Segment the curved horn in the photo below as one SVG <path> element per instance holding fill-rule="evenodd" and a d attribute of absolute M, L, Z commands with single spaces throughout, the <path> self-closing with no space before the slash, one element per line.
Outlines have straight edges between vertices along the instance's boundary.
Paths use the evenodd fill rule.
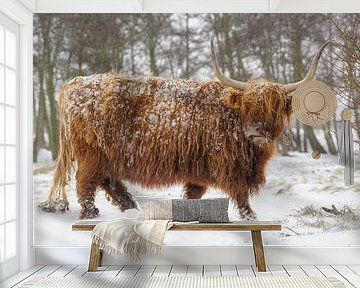
<path fill-rule="evenodd" d="M 248 88 L 250 86 L 247 83 L 234 80 L 231 79 L 225 76 L 218 64 L 217 56 L 214 47 L 214 40 L 212 36 L 211 41 L 211 55 L 213 70 L 216 76 L 220 81 L 222 83 L 225 85 L 230 86 L 237 89 L 244 90 Z"/>
<path fill-rule="evenodd" d="M 300 81 L 295 83 L 289 84 L 284 85 L 284 87 L 286 92 L 291 92 L 297 89 L 298 86 L 308 81 L 311 81 L 314 77 L 318 66 L 319 60 L 324 49 L 325 49 L 330 43 L 337 42 L 333 39 L 322 44 L 321 46 L 315 55 L 313 59 L 312 63 L 308 72 L 306 76 L 303 80 Z"/>

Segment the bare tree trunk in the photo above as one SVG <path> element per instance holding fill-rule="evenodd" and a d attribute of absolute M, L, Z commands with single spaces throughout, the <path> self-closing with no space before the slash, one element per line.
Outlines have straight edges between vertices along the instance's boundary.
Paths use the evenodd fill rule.
<path fill-rule="evenodd" d="M 298 151 L 297 146 L 297 145 L 296 141 L 292 141 L 289 146 L 288 149 L 290 151 Z M 294 129 L 289 128 L 291 133 L 294 135 L 293 130 Z M 300 135 L 299 136 L 300 138 Z"/>
<path fill-rule="evenodd" d="M 324 133 L 325 138 L 328 148 L 329 153 L 333 155 L 337 155 L 337 149 L 334 141 L 333 136 L 331 133 L 331 128 L 332 124 L 333 124 L 335 131 L 335 139 L 337 144 L 337 127 L 336 118 L 334 115 L 334 121 L 329 121 L 323 124 L 322 126 Z M 334 58 L 332 57 L 327 57 L 327 62 L 329 63 L 328 68 L 328 73 L 327 81 L 328 85 L 334 89 L 335 85 L 334 73 L 335 69 Z M 333 28 L 330 24 L 329 29 L 329 39 L 333 39 Z M 334 46 L 330 44 L 329 50 L 329 54 L 332 55 L 334 54 Z"/>
<path fill-rule="evenodd" d="M 293 61 L 294 73 L 293 77 L 295 81 L 299 81 L 302 77 L 303 69 L 302 54 L 301 49 L 302 35 L 301 30 L 297 28 L 299 28 L 299 20 L 297 15 L 293 17 L 292 16 L 292 21 L 291 23 L 294 30 L 293 39 Z M 301 126 L 303 126 L 297 118 L 296 121 L 296 141 L 299 153 L 300 152 L 308 152 L 307 149 L 307 143 L 306 134 L 304 130 L 303 139 L 303 145 L 304 149 L 302 151 L 301 138 L 301 133 L 300 135 Z"/>
<path fill-rule="evenodd" d="M 214 16 L 213 22 L 212 24 L 217 44 L 219 44 L 220 46 L 220 51 L 221 49 L 221 45 L 220 44 L 222 43 L 221 38 L 221 34 L 223 33 L 224 29 L 222 23 L 222 17 L 224 17 L 220 14 L 216 14 L 212 15 Z M 218 55 L 220 63 L 219 63 L 222 70 L 225 71 L 225 57 L 226 53 L 222 53 L 222 51 L 219 52 Z"/>
<path fill-rule="evenodd" d="M 330 129 L 330 122 L 326 122 L 326 123 L 322 125 L 322 128 L 324 132 L 325 139 L 327 143 L 329 153 L 333 155 L 337 155 L 337 151 L 334 140 L 333 140 Z"/>
<path fill-rule="evenodd" d="M 278 141 L 281 148 L 281 155 L 284 156 L 289 156 L 288 150 L 289 152 L 288 146 L 283 143 L 282 140 L 280 140 Z"/>
<path fill-rule="evenodd" d="M 156 64 L 156 60 L 155 47 L 151 45 L 149 49 L 150 65 L 150 69 L 153 76 L 158 76 L 159 74 Z"/>
<path fill-rule="evenodd" d="M 318 140 L 315 135 L 314 130 L 312 126 L 304 125 L 303 124 L 304 129 L 304 133 L 309 141 L 310 144 L 313 151 L 318 151 L 323 154 L 325 154 L 327 153 L 325 149 L 323 147 Z"/>
<path fill-rule="evenodd" d="M 145 16 L 147 17 L 147 23 L 146 27 L 147 31 L 147 39 L 148 37 L 147 45 L 150 64 L 150 70 L 153 76 L 158 76 L 159 74 L 156 61 L 156 39 L 157 35 L 156 26 L 156 20 L 154 15 L 153 14 L 149 14 Z"/>
<path fill-rule="evenodd" d="M 49 101 L 50 111 L 50 123 L 49 144 L 52 155 L 53 160 L 55 160 L 58 154 L 59 146 L 59 130 L 58 113 L 56 105 L 55 95 L 54 72 L 55 66 L 54 59 L 52 59 L 52 50 L 55 47 L 52 47 L 51 36 L 52 23 L 53 19 L 45 16 L 42 20 L 42 26 L 44 41 L 44 55 L 43 64 L 46 69 L 44 70 L 44 74 L 46 81 L 46 94 Z"/>
<path fill-rule="evenodd" d="M 130 54 L 130 61 L 131 71 L 131 75 L 134 76 L 136 75 L 136 69 L 135 54 L 135 50 L 134 52 L 135 46 L 135 34 L 136 32 L 134 27 L 135 23 L 133 17 L 130 17 L 131 23 L 129 30 L 129 35 L 128 33 L 129 38 Z"/>
<path fill-rule="evenodd" d="M 335 116 L 333 119 L 334 135 L 335 133 L 334 137 L 335 135 L 335 142 L 338 143 L 338 127 Z"/>
<path fill-rule="evenodd" d="M 355 121 L 354 120 L 355 124 L 354 122 L 356 128 L 355 128 L 358 140 L 359 138 L 360 140 L 360 113 L 359 109 L 353 109 Z"/>
<path fill-rule="evenodd" d="M 298 153 L 299 152 L 303 152 L 303 150 L 301 144 L 301 139 L 300 128 L 301 124 L 299 120 L 297 118 L 296 121 L 296 134 L 295 141 Z"/>
<path fill-rule="evenodd" d="M 190 36 L 189 21 L 190 17 L 189 14 L 186 14 L 186 22 L 185 41 L 185 73 L 184 75 L 187 80 L 190 76 Z"/>
<path fill-rule="evenodd" d="M 240 80 L 247 79 L 249 78 L 249 76 L 244 66 L 243 61 L 243 57 L 242 48 L 238 47 L 236 49 L 237 68 L 237 78 L 235 78 Z"/>
<path fill-rule="evenodd" d="M 305 125 L 301 125 L 303 126 L 304 133 L 303 134 L 303 147 L 304 147 L 303 151 L 304 153 L 308 153 L 307 137 L 306 133 L 305 132 Z"/>
<path fill-rule="evenodd" d="M 40 149 L 44 144 L 45 143 L 44 138 L 44 122 L 46 114 L 45 92 L 44 89 L 44 79 L 43 75 L 44 73 L 43 69 L 43 65 L 39 65 L 39 91 L 38 108 L 38 112 L 35 118 L 36 124 L 35 132 L 35 136 L 33 144 L 33 158 L 34 162 L 37 162 L 38 153 Z"/>
<path fill-rule="evenodd" d="M 224 36 L 224 44 L 226 59 L 226 65 L 229 72 L 230 78 L 235 78 L 235 73 L 233 57 L 233 51 L 234 51 L 230 36 L 231 26 L 231 17 L 233 17 L 229 14 L 224 14 L 222 18 L 222 25 Z"/>
<path fill-rule="evenodd" d="M 47 95 L 49 100 L 50 108 L 50 132 L 51 132 L 49 136 L 50 147 L 52 154 L 53 159 L 54 161 L 57 157 L 59 149 L 59 128 L 58 113 L 57 106 L 55 98 L 55 88 L 53 84 L 53 80 L 49 74 L 48 78 L 49 76 L 47 83 Z"/>

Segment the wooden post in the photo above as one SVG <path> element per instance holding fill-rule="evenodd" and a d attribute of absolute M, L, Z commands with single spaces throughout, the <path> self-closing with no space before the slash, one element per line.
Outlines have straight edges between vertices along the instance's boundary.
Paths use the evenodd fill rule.
<path fill-rule="evenodd" d="M 266 272 L 266 268 L 265 261 L 263 244 L 262 239 L 261 231 L 256 231 L 252 230 L 251 232 L 253 245 L 255 260 L 259 272 Z"/>
<path fill-rule="evenodd" d="M 255 262 L 256 267 L 258 267 L 256 252 L 255 245 L 255 237 L 253 232 L 255 231 L 251 230 L 252 244 L 254 256 Z"/>
<path fill-rule="evenodd" d="M 89 260 L 88 267 L 88 272 L 96 272 L 101 260 L 102 256 L 102 252 L 97 244 L 93 241 L 91 245 Z"/>

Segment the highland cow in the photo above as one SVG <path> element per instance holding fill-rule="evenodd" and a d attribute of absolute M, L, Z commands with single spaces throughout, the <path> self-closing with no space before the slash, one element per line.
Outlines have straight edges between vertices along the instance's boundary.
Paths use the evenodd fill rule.
<path fill-rule="evenodd" d="M 138 207 L 122 181 L 126 180 L 150 188 L 184 183 L 183 198 L 188 199 L 200 199 L 206 192 L 208 187 L 219 188 L 234 201 L 242 217 L 251 218 L 254 214 L 249 203 L 249 196 L 257 192 L 265 182 L 266 165 L 275 152 L 275 141 L 282 133 L 291 115 L 291 93 L 302 83 L 310 80 L 314 77 L 320 55 L 330 41 L 321 46 L 314 59 L 307 75 L 302 81 L 292 84 L 282 85 L 268 82 L 260 83 L 255 81 L 247 83 L 236 81 L 226 77 L 219 68 L 213 45 L 211 47 L 214 71 L 219 81 L 202 82 L 182 79 L 170 80 L 154 77 L 135 78 L 115 73 L 102 74 L 76 78 L 63 85 L 60 97 L 60 149 L 52 187 L 48 200 L 40 206 L 46 211 L 65 211 L 68 206 L 65 188 L 71 177 L 71 167 L 76 163 L 76 189 L 79 202 L 82 208 L 80 218 L 92 218 L 98 215 L 99 211 L 95 206 L 95 192 L 100 188 L 107 193 L 108 198 L 123 211 Z"/>

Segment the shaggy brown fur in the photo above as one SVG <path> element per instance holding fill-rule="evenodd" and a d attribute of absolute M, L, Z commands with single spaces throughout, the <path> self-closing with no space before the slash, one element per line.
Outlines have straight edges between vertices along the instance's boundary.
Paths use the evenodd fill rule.
<path fill-rule="evenodd" d="M 68 205 L 64 188 L 70 179 L 71 167 L 73 163 L 77 163 L 76 181 L 78 199 L 82 207 L 81 218 L 89 218 L 97 216 L 99 212 L 94 204 L 96 188 L 102 188 L 122 211 L 137 206 L 122 181 L 126 180 L 150 188 L 186 183 L 184 198 L 201 198 L 209 186 L 219 188 L 234 200 L 242 214 L 253 215 L 249 203 L 249 196 L 257 191 L 265 182 L 265 170 L 267 162 L 275 152 L 275 139 L 280 135 L 289 116 L 291 109 L 282 86 L 274 83 L 251 83 L 249 90 L 242 91 L 227 87 L 216 81 L 206 82 L 199 82 L 188 80 L 168 80 L 154 77 L 144 78 L 132 78 L 113 73 L 82 77 L 78 77 L 65 84 L 62 90 L 60 100 L 60 153 L 52 187 L 48 202 L 42 205 L 45 211 L 63 210 Z M 258 141 L 248 132 L 253 130 L 262 137 L 263 141 Z"/>

